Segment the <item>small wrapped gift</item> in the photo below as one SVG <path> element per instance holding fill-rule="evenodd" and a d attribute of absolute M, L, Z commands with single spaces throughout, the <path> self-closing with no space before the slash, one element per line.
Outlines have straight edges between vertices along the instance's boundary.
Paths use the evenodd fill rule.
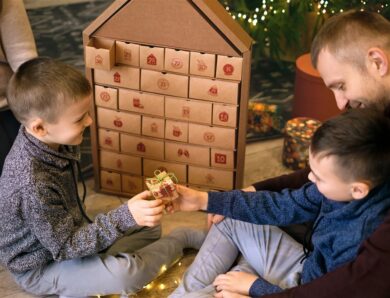
<path fill-rule="evenodd" d="M 175 183 L 174 185 L 173 179 L 177 184 L 177 179 L 173 173 L 167 173 L 163 171 L 156 170 L 154 173 L 155 177 L 151 178 L 147 178 L 145 182 L 148 188 L 152 193 L 153 197 L 157 199 L 162 199 L 165 203 L 169 203 L 175 199 L 179 196 L 176 190 Z"/>

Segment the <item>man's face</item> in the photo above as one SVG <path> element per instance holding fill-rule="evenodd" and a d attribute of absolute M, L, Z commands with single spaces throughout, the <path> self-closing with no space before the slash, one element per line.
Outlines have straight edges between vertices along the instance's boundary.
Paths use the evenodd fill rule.
<path fill-rule="evenodd" d="M 92 120 L 89 114 L 89 110 L 91 102 L 91 96 L 88 96 L 80 100 L 71 104 L 63 109 L 61 115 L 56 123 L 46 123 L 47 134 L 45 137 L 45 142 L 55 149 L 59 145 L 78 145 L 82 143 L 83 137 L 83 133 L 86 127 L 90 126 Z"/>
<path fill-rule="evenodd" d="M 335 96 L 337 105 L 340 110 L 351 108 L 358 108 L 373 107 L 382 110 L 388 105 L 390 104 L 390 94 L 387 93 L 384 80 L 381 80 L 379 76 L 370 75 L 368 71 L 359 69 L 350 63 L 340 61 L 326 49 L 322 49 L 318 57 L 317 68 L 327 87 L 331 89 Z"/>

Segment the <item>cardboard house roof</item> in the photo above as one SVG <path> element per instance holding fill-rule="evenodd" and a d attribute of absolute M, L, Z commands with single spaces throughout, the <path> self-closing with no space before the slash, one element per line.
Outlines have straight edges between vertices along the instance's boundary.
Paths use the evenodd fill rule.
<path fill-rule="evenodd" d="M 117 0 L 112 4 L 84 30 L 84 41 L 91 36 L 107 38 L 157 46 L 212 53 L 230 56 L 240 56 L 251 48 L 252 39 L 238 23 L 234 21 L 222 5 L 216 0 Z"/>

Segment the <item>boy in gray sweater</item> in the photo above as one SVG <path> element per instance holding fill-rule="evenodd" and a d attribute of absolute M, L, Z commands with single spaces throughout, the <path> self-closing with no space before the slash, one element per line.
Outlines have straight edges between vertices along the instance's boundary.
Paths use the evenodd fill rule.
<path fill-rule="evenodd" d="M 0 183 L 0 261 L 13 275 L 17 283 L 27 291 L 39 295 L 57 294 L 61 296 L 82 297 L 93 295 L 120 294 L 134 293 L 158 275 L 163 267 L 171 265 L 181 256 L 184 247 L 199 248 L 204 238 L 204 232 L 185 229 L 175 230 L 169 235 L 160 239 L 161 230 L 159 225 L 164 207 L 161 200 L 148 200 L 151 192 L 145 191 L 135 196 L 116 209 L 104 214 L 100 214 L 92 221 L 86 216 L 77 191 L 78 162 L 80 157 L 78 145 L 82 142 L 84 131 L 92 122 L 89 112 L 92 96 L 90 83 L 80 73 L 71 67 L 48 58 L 35 58 L 23 64 L 13 76 L 8 87 L 7 96 L 10 108 L 22 125 L 16 140 L 6 159 Z M 125 250 L 120 250 L 116 245 L 119 239 Z"/>

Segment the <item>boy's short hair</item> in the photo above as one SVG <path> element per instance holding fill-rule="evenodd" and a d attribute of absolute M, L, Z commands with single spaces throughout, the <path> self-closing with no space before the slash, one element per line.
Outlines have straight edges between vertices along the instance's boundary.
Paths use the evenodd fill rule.
<path fill-rule="evenodd" d="M 374 46 L 386 49 L 390 49 L 390 21 L 385 18 L 380 14 L 372 12 L 356 10 L 352 10 L 330 17 L 321 28 L 312 42 L 311 53 L 312 64 L 317 67 L 318 58 L 320 51 L 326 48 L 331 54 L 341 61 L 350 63 L 356 66 L 362 71 L 366 71 L 365 62 L 365 56 L 368 49 Z"/>
<path fill-rule="evenodd" d="M 64 63 L 50 58 L 38 57 L 23 63 L 12 77 L 7 88 L 7 98 L 9 106 L 15 116 L 22 124 L 26 124 L 33 117 L 39 117 L 50 123 L 56 123 L 59 115 L 63 108 L 69 104 L 80 100 L 90 95 L 92 91 L 89 81 L 76 69 Z"/>
<path fill-rule="evenodd" d="M 337 171 L 341 176 L 344 181 L 365 181 L 370 182 L 372 187 L 381 184 L 390 178 L 390 119 L 384 116 L 382 112 L 369 108 L 363 109 L 351 109 L 323 123 L 314 134 L 312 140 L 310 149 L 311 153 L 314 157 L 322 158 L 328 156 L 336 156 Z"/>

